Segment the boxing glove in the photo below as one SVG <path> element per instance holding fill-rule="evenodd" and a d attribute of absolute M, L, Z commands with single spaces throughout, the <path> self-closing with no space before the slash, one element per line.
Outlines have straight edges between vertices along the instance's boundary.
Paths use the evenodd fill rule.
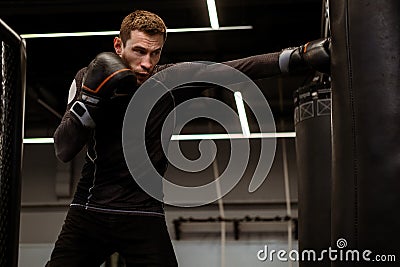
<path fill-rule="evenodd" d="M 288 48 L 281 51 L 279 58 L 279 66 L 282 73 L 288 73 L 312 69 L 319 72 L 329 74 L 330 72 L 330 61 L 331 41 L 329 37 L 327 38 L 323 38 L 309 42 L 304 45 L 294 48 Z"/>
<path fill-rule="evenodd" d="M 84 126 L 91 128 L 94 128 L 96 124 L 95 122 L 99 113 L 100 108 L 106 103 L 116 97 L 130 95 L 137 86 L 137 80 L 135 75 L 131 69 L 127 67 L 120 57 L 114 53 L 110 52 L 104 52 L 97 55 L 95 59 L 89 64 L 83 79 L 81 91 L 76 102 L 75 102 L 71 108 L 71 112 L 75 114 Z"/>

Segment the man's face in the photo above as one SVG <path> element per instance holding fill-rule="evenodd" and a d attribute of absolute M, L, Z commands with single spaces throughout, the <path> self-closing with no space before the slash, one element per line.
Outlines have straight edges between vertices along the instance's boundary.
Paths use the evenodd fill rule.
<path fill-rule="evenodd" d="M 127 41 L 125 47 L 119 37 L 114 39 L 114 46 L 116 53 L 120 55 L 125 62 L 129 65 L 136 75 L 138 84 L 140 85 L 149 78 L 156 64 L 159 62 L 164 41 L 164 37 L 160 34 L 154 35 L 150 35 L 140 31 L 136 30 L 131 32 L 131 38 Z"/>

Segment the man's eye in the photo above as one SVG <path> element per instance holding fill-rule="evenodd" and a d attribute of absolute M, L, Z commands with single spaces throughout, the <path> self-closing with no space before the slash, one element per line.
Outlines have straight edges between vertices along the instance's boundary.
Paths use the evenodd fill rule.
<path fill-rule="evenodd" d="M 134 50 L 135 53 L 142 55 L 146 54 L 146 52 L 142 50 Z"/>

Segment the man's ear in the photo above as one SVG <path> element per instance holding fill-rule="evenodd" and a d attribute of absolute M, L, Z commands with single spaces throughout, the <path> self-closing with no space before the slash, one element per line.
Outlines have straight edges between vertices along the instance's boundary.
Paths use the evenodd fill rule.
<path fill-rule="evenodd" d="M 121 55 L 122 53 L 122 41 L 119 37 L 115 37 L 113 43 L 114 43 L 114 47 L 115 51 L 118 55 Z"/>

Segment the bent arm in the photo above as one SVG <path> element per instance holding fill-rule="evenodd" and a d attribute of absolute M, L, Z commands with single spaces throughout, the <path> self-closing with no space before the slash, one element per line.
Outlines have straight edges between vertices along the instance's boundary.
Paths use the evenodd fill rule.
<path fill-rule="evenodd" d="M 83 126 L 80 121 L 75 118 L 73 114 L 68 110 L 64 116 L 61 123 L 57 128 L 54 134 L 54 141 L 55 151 L 57 158 L 64 162 L 67 162 L 73 159 L 82 149 L 85 145 L 90 136 L 92 131 L 88 128 Z"/>
<path fill-rule="evenodd" d="M 82 68 L 77 74 L 74 80 L 71 85 L 70 90 L 68 102 L 67 106 L 66 111 L 62 119 L 53 136 L 54 140 L 55 153 L 58 159 L 64 162 L 67 162 L 73 159 L 82 149 L 85 145 L 92 133 L 92 129 L 84 126 L 82 124 L 79 120 L 70 110 L 75 102 L 80 91 L 84 71 Z"/>

